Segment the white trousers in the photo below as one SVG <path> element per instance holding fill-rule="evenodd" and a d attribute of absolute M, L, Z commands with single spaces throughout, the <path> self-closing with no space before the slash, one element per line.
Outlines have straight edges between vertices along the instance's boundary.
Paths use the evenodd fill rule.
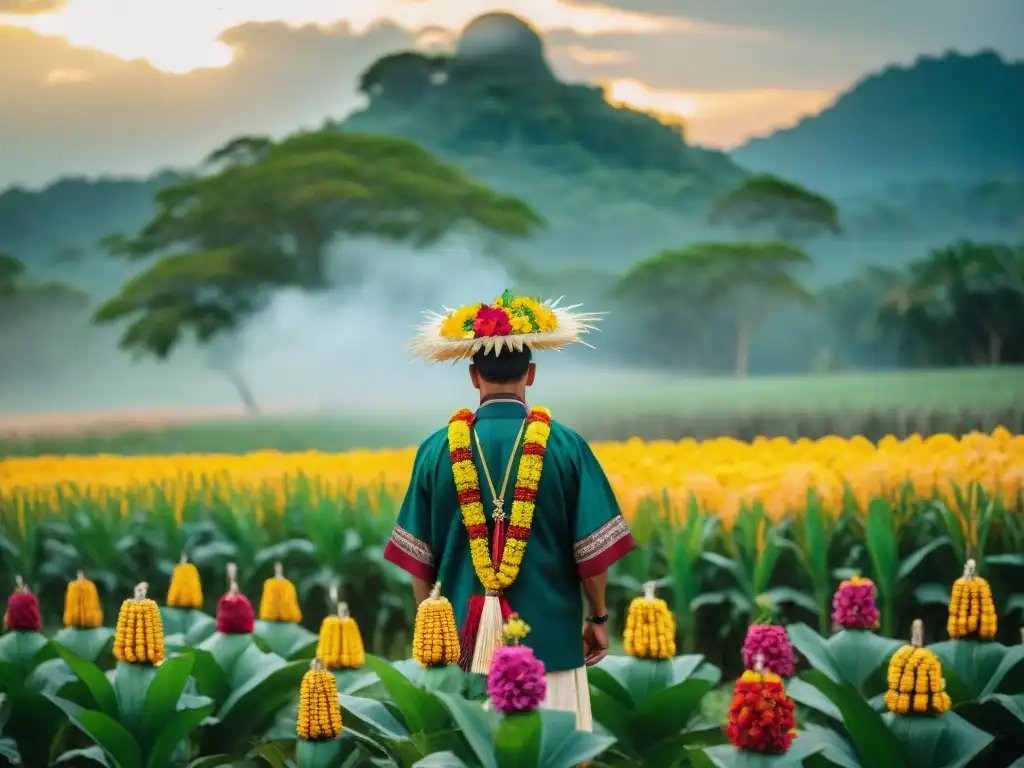
<path fill-rule="evenodd" d="M 547 690 L 545 700 L 540 706 L 547 709 L 574 713 L 576 717 L 576 727 L 577 731 L 592 732 L 593 726 L 590 696 L 586 667 L 581 667 L 576 669 L 546 674 Z"/>

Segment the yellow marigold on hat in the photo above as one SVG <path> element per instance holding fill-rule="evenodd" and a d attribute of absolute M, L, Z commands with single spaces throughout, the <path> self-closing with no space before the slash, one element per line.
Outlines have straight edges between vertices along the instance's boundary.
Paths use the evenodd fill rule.
<path fill-rule="evenodd" d="M 416 328 L 420 336 L 409 345 L 414 356 L 434 361 L 456 361 L 471 358 L 481 350 L 498 355 L 505 349 L 520 351 L 526 346 L 533 350 L 558 350 L 572 343 L 584 343 L 582 336 L 597 329 L 600 313 L 584 313 L 575 311 L 580 305 L 560 306 L 560 300 L 541 301 L 535 298 L 514 295 L 509 289 L 491 303 L 473 303 L 454 309 L 445 308 L 445 314 L 427 312 L 426 321 Z"/>

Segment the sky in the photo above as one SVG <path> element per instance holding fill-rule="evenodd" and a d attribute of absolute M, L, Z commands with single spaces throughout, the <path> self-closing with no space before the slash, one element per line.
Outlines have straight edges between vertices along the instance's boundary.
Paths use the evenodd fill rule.
<path fill-rule="evenodd" d="M 727 149 L 821 110 L 861 77 L 890 63 L 910 64 L 918 55 L 992 48 L 1009 58 L 1024 57 L 1024 0 L 748 0 L 322 0 L 0 0 L 0 187 L 17 183 L 36 187 L 64 174 L 141 175 L 161 167 L 194 165 L 214 147 L 241 132 L 280 135 L 340 117 L 361 103 L 354 86 L 360 72 L 381 55 L 404 49 L 452 45 L 463 25 L 479 14 L 500 9 L 530 20 L 543 36 L 550 65 L 562 79 L 605 84 L 611 100 L 685 118 L 690 141 Z"/>

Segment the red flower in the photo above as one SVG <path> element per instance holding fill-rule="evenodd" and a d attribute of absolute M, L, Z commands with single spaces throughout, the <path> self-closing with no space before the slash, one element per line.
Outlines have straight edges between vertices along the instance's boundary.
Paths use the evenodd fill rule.
<path fill-rule="evenodd" d="M 249 634 L 253 632 L 255 619 L 253 609 L 249 600 L 242 594 L 229 592 L 222 596 L 218 602 L 216 621 L 216 630 L 223 634 Z"/>
<path fill-rule="evenodd" d="M 7 608 L 4 617 L 5 628 L 14 631 L 20 631 L 39 632 L 41 623 L 39 604 L 35 594 L 26 591 L 13 593 L 9 598 Z"/>
<path fill-rule="evenodd" d="M 788 750 L 794 736 L 795 726 L 793 701 L 788 698 L 781 682 L 743 680 L 737 680 L 726 731 L 730 742 L 737 748 L 755 752 L 772 753 L 782 753 Z"/>
<path fill-rule="evenodd" d="M 490 306 L 483 306 L 478 310 L 473 323 L 475 337 L 507 336 L 511 331 L 511 325 L 507 313 L 502 309 Z"/>

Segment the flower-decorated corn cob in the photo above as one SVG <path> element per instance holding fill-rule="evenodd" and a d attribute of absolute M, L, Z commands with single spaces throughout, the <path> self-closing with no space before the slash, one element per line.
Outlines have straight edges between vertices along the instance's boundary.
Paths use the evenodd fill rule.
<path fill-rule="evenodd" d="M 114 656 L 116 660 L 130 663 L 158 665 L 164 660 L 165 654 L 163 625 L 157 604 L 146 596 L 148 585 L 144 582 L 135 586 L 134 597 L 123 602 L 119 612 L 114 639 Z"/>
<path fill-rule="evenodd" d="M 979 638 L 985 640 L 993 640 L 998 630 L 998 620 L 989 583 L 977 574 L 976 560 L 968 559 L 965 564 L 962 577 L 954 582 L 951 592 L 947 624 L 947 631 L 951 639 Z"/>
<path fill-rule="evenodd" d="M 635 658 L 656 659 L 672 659 L 676 652 L 675 634 L 676 630 L 675 620 L 665 600 L 655 597 L 655 582 L 646 582 L 644 586 L 644 595 L 633 599 L 630 605 L 623 637 L 626 654 Z"/>
<path fill-rule="evenodd" d="M 460 645 L 458 631 L 452 606 L 449 600 L 440 594 L 440 583 L 436 583 L 431 590 L 430 596 L 419 605 L 416 615 L 413 643 L 413 658 L 424 667 L 434 667 L 458 663 L 460 656 Z"/>
<path fill-rule="evenodd" d="M 82 629 L 94 629 L 102 626 L 103 615 L 96 586 L 91 580 L 85 578 L 83 572 L 79 571 L 75 579 L 67 584 L 63 619 L 65 628 Z"/>
<path fill-rule="evenodd" d="M 923 623 L 919 620 L 914 620 L 912 627 L 911 643 L 896 650 L 889 663 L 887 676 L 888 689 L 884 697 L 886 705 L 890 711 L 898 715 L 937 715 L 947 712 L 951 706 L 951 700 L 946 692 L 941 663 L 933 652 L 923 647 Z"/>

